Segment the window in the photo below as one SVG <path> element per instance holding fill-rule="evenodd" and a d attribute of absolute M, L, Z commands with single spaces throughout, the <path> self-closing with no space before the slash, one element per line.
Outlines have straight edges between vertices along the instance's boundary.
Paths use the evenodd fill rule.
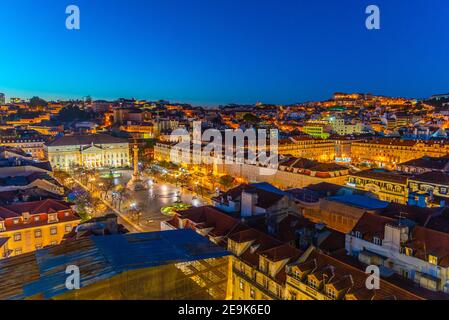
<path fill-rule="evenodd" d="M 297 300 L 297 294 L 294 292 L 290 292 L 290 300 Z"/>
<path fill-rule="evenodd" d="M 35 229 L 34 235 L 35 233 L 35 238 L 41 238 L 42 236 L 42 230 L 38 229 L 36 231 Z"/>
<path fill-rule="evenodd" d="M 19 219 L 14 219 L 13 222 L 13 224 L 18 224 L 19 223 Z"/>
<path fill-rule="evenodd" d="M 244 291 L 244 284 L 243 280 L 240 280 L 239 285 L 240 290 Z"/>
<path fill-rule="evenodd" d="M 308 282 L 309 286 L 315 289 L 317 289 L 318 286 L 316 280 L 313 278 L 309 278 Z"/>
<path fill-rule="evenodd" d="M 53 241 L 49 244 L 53 246 L 57 245 L 57 242 L 56 241 Z"/>
<path fill-rule="evenodd" d="M 20 241 L 22 240 L 21 233 L 19 232 L 17 233 L 15 233 L 14 236 L 14 241 Z"/>
<path fill-rule="evenodd" d="M 361 239 L 362 238 L 362 234 L 358 231 L 355 231 L 354 235 L 356 238 L 360 238 Z"/>
<path fill-rule="evenodd" d="M 22 254 L 22 248 L 16 248 L 14 252 L 15 252 L 15 255 L 19 255 Z"/>
<path fill-rule="evenodd" d="M 413 254 L 413 249 L 408 247 L 405 247 L 405 254 L 408 256 L 412 256 Z"/>
<path fill-rule="evenodd" d="M 335 300 L 336 300 L 337 296 L 335 291 L 332 287 L 328 287 L 327 290 L 327 296 L 332 299 Z"/>
<path fill-rule="evenodd" d="M 374 243 L 375 244 L 379 246 L 383 245 L 382 244 L 382 240 L 378 237 L 374 237 L 373 241 Z"/>
<path fill-rule="evenodd" d="M 429 264 L 430 263 L 434 265 L 438 265 L 438 258 L 436 256 L 430 255 L 428 257 Z"/>
<path fill-rule="evenodd" d="M 42 249 L 42 244 L 36 244 L 35 248 L 37 249 L 35 250 L 39 250 Z"/>
<path fill-rule="evenodd" d="M 292 275 L 293 277 L 294 278 L 300 281 L 301 279 L 301 272 L 299 270 L 295 270 Z"/>
<path fill-rule="evenodd" d="M 57 233 L 57 227 L 51 227 L 50 230 L 50 234 L 52 235 L 56 235 Z"/>
<path fill-rule="evenodd" d="M 66 233 L 70 233 L 72 230 L 72 226 L 69 224 L 65 226 L 65 231 Z"/>
<path fill-rule="evenodd" d="M 36 222 L 40 221 L 40 216 L 35 216 L 34 219 L 35 223 Z"/>
<path fill-rule="evenodd" d="M 255 299 L 255 290 L 252 288 L 250 288 L 250 297 L 253 299 Z"/>

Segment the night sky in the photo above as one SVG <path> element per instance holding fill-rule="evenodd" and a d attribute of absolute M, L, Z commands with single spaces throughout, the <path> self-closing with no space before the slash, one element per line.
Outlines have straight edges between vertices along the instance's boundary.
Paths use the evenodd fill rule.
<path fill-rule="evenodd" d="M 229 103 L 254 103 L 258 101 L 281 104 L 328 99 L 334 91 L 358 92 L 422 98 L 432 94 L 449 92 L 449 0 L 308 0 L 101 0 L 0 0 L 0 92 L 23 97 L 37 95 L 47 98 L 77 98 L 90 95 L 95 99 L 105 98 L 134 97 L 140 99 L 162 99 L 206 105 Z M 81 11 L 81 31 L 70 31 L 65 28 L 65 7 L 71 4 L 78 5 Z M 365 28 L 365 8 L 371 4 L 379 5 L 381 12 L 381 30 L 370 31 Z"/>

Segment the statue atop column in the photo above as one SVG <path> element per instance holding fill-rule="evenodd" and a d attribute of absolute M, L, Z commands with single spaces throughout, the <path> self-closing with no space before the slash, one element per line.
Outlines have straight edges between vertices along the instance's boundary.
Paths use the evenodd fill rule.
<path fill-rule="evenodd" d="M 139 149 L 137 145 L 138 144 L 134 144 L 133 149 L 133 174 L 131 180 L 127 183 L 127 188 L 133 191 L 137 191 L 144 190 L 145 188 L 144 184 L 139 171 L 139 166 L 138 155 Z"/>

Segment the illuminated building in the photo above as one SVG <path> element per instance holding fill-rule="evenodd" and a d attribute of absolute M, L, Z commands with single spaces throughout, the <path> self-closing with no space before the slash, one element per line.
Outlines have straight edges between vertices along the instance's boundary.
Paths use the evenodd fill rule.
<path fill-rule="evenodd" d="M 120 130 L 126 132 L 133 134 L 134 137 L 139 138 L 149 139 L 154 137 L 154 133 L 153 124 L 151 123 L 128 123 L 128 124 L 120 126 Z"/>
<path fill-rule="evenodd" d="M 304 187 L 310 184 L 315 184 L 321 182 L 326 182 L 338 184 L 345 184 L 349 170 L 347 167 L 332 163 L 324 163 L 303 158 L 289 157 L 280 156 L 278 163 L 277 168 L 271 168 L 274 170 L 273 174 L 265 175 L 260 174 L 262 168 L 267 166 L 261 162 L 256 165 L 248 160 L 230 163 L 230 160 L 227 161 L 219 155 L 212 159 L 212 166 L 215 173 L 223 175 L 229 175 L 251 182 L 267 182 L 280 188 L 297 188 Z M 189 166 L 191 159 L 184 159 L 181 151 L 171 154 L 171 150 L 175 143 L 157 143 L 154 149 L 154 156 L 155 160 L 172 162 L 185 166 Z M 210 155 L 197 155 L 202 162 L 196 166 L 204 166 L 210 159 Z M 196 153 L 190 149 L 190 153 L 192 160 Z M 205 157 L 209 158 L 207 160 L 203 159 Z M 331 146 L 335 145 L 331 142 Z"/>
<path fill-rule="evenodd" d="M 127 140 L 104 134 L 87 134 L 83 135 L 69 135 L 63 136 L 49 143 L 45 147 L 45 153 L 53 168 L 63 170 L 68 170 L 74 167 L 79 166 L 87 168 L 114 167 L 124 167 L 129 166 L 130 162 L 129 149 L 129 144 Z"/>
<path fill-rule="evenodd" d="M 71 232 L 73 228 L 77 226 L 81 220 L 70 204 L 62 201 L 49 199 L 40 201 L 19 203 L 10 205 L 0 206 L 0 259 L 34 251 L 50 245 L 55 245 L 59 244 L 65 235 Z"/>
<path fill-rule="evenodd" d="M 408 200 L 408 181 L 409 177 L 396 172 L 391 172 L 380 169 L 373 169 L 359 172 L 354 174 L 350 174 L 348 180 L 348 185 L 349 185 L 358 189 L 370 192 L 378 196 L 380 200 L 391 202 L 406 204 Z"/>
<path fill-rule="evenodd" d="M 7 119 L 6 124 L 16 126 L 22 126 L 27 125 L 38 124 L 46 120 L 50 120 L 50 113 L 45 113 L 38 115 L 31 118 L 27 118 L 23 117 L 17 120 L 8 120 Z"/>
<path fill-rule="evenodd" d="M 332 126 L 332 129 L 336 134 L 341 135 L 353 135 L 362 134 L 363 132 L 363 127 L 362 123 L 357 123 L 353 124 L 349 123 L 346 123 L 344 119 L 338 118 L 340 119 L 333 119 L 329 120 Z"/>
<path fill-rule="evenodd" d="M 4 93 L 0 93 L 0 105 L 4 105 L 6 102 L 5 94 Z"/>
<path fill-rule="evenodd" d="M 315 139 L 310 137 L 292 137 L 294 138 L 279 140 L 278 153 L 282 155 L 290 155 L 294 157 L 301 158 L 305 158 L 318 161 L 329 162 L 335 160 L 335 145 L 334 141 L 328 140 L 319 139 Z"/>
<path fill-rule="evenodd" d="M 302 127 L 302 131 L 307 134 L 313 137 L 322 139 L 326 139 L 331 135 L 327 132 L 328 130 L 328 123 L 314 122 L 309 122 L 304 126 Z"/>
<path fill-rule="evenodd" d="M 381 166 L 394 166 L 398 164 L 426 156 L 433 157 L 442 157 L 449 154 L 449 143 L 441 141 L 404 140 L 392 138 L 382 138 L 370 140 L 358 141 L 353 142 L 351 148 L 351 156 L 353 161 L 358 162 L 368 162 L 377 164 Z"/>
<path fill-rule="evenodd" d="M 0 145 L 3 146 L 18 148 L 22 149 L 25 152 L 29 154 L 36 159 L 45 159 L 44 150 L 44 140 L 40 138 L 35 137 L 25 138 L 15 138 L 10 137 L 6 138 L 0 138 Z"/>
<path fill-rule="evenodd" d="M 233 300 L 266 300 L 285 299 L 285 268 L 286 264 L 299 258 L 301 251 L 257 230 L 248 227 L 236 219 L 212 207 L 200 207 L 178 212 L 174 218 L 167 222 L 162 222 L 161 226 L 163 230 L 172 229 L 192 229 L 213 242 L 225 247 L 234 254 L 232 261 L 232 277 L 231 296 Z"/>
<path fill-rule="evenodd" d="M 310 249 L 303 256 L 299 262 L 288 265 L 287 270 L 286 292 L 288 300 L 423 300 L 421 296 L 412 293 L 381 279 L 378 290 L 369 290 L 366 286 L 366 282 L 367 276 L 365 272 L 333 257 L 320 252 L 314 248 Z"/>

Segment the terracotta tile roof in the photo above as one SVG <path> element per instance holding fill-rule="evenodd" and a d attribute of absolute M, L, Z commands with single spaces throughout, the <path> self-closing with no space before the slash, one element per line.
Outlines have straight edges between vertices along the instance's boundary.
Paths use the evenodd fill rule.
<path fill-rule="evenodd" d="M 436 171 L 433 171 L 429 172 L 423 173 L 412 178 L 410 180 L 421 182 L 436 183 L 434 184 L 445 185 L 449 185 L 449 174 L 447 174 L 440 172 Z"/>
<path fill-rule="evenodd" d="M 397 219 L 399 214 L 402 213 L 405 218 L 412 220 L 422 226 L 425 226 L 432 216 L 436 215 L 443 210 L 440 208 L 423 208 L 415 206 L 412 206 L 395 203 L 390 203 L 385 209 L 378 211 L 378 214 L 387 217 L 394 219 Z"/>
<path fill-rule="evenodd" d="M 432 255 L 438 257 L 438 265 L 442 267 L 449 267 L 449 234 L 441 232 L 418 226 L 415 226 L 412 231 L 411 240 L 405 243 L 405 247 L 406 246 L 413 249 L 413 256 L 422 260 L 428 261 L 428 255 Z"/>
<path fill-rule="evenodd" d="M 302 251 L 291 246 L 287 244 L 282 244 L 284 245 L 277 246 L 264 251 L 260 253 L 260 254 L 268 259 L 273 262 L 275 262 L 286 259 L 295 259 L 299 258 L 302 253 Z"/>
<path fill-rule="evenodd" d="M 449 157 L 445 156 L 447 157 L 424 157 L 417 159 L 411 160 L 400 164 L 400 166 L 410 166 L 424 168 L 434 170 L 442 170 L 447 166 L 449 165 Z"/>
<path fill-rule="evenodd" d="M 347 295 L 351 295 L 358 299 L 367 300 L 377 299 L 382 300 L 394 299 L 401 300 L 420 300 L 424 298 L 394 285 L 382 279 L 379 290 L 368 290 L 365 285 L 366 277 L 366 273 L 361 270 L 338 259 L 322 253 L 314 249 L 303 263 L 297 265 L 301 270 L 306 272 L 308 271 L 316 275 L 321 280 L 324 273 L 327 277 L 327 284 L 331 284 L 336 290 L 341 291 Z"/>
<path fill-rule="evenodd" d="M 67 202 L 50 199 L 46 199 L 41 201 L 27 202 L 4 206 L 0 206 L 0 218 L 20 217 L 22 213 L 27 212 L 31 214 L 52 213 L 65 210 L 71 210 L 71 204 Z"/>
<path fill-rule="evenodd" d="M 388 223 L 395 223 L 396 219 L 391 218 L 382 216 L 372 213 L 364 213 L 352 230 L 354 232 L 358 231 L 362 234 L 362 238 L 367 241 L 372 241 L 374 237 L 377 237 L 383 240 L 384 236 L 385 226 Z"/>
<path fill-rule="evenodd" d="M 371 170 L 367 170 L 352 174 L 352 176 L 356 177 L 367 178 L 378 180 L 385 181 L 402 184 L 406 185 L 409 178 L 408 176 L 393 172 L 387 171 L 388 170 L 373 169 L 369 169 Z"/>

